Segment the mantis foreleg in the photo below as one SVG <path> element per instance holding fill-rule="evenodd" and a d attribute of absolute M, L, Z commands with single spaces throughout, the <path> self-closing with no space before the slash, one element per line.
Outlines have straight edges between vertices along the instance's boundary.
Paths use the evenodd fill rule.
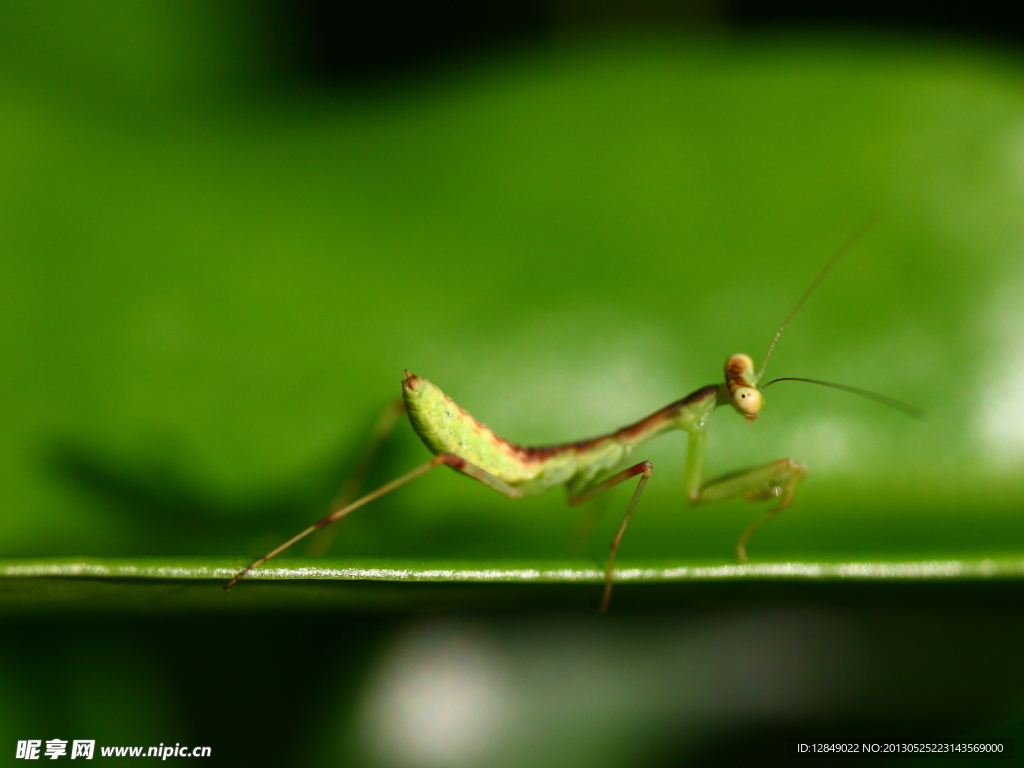
<path fill-rule="evenodd" d="M 791 458 L 779 459 L 763 466 L 725 474 L 701 483 L 701 474 L 703 463 L 706 434 L 702 429 L 690 433 L 685 475 L 687 492 L 691 500 L 696 503 L 737 498 L 744 498 L 750 501 L 781 499 L 776 506 L 746 529 L 737 542 L 737 557 L 742 562 L 747 562 L 746 545 L 753 533 L 762 525 L 789 505 L 799 484 L 807 475 L 807 468 Z"/>

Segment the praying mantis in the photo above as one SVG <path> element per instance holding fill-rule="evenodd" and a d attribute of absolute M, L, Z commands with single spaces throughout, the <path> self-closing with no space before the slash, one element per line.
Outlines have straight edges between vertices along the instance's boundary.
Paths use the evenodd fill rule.
<path fill-rule="evenodd" d="M 869 398 L 921 419 L 922 410 L 867 390 L 815 379 L 784 377 L 759 385 L 774 348 L 785 328 L 817 286 L 870 225 L 870 218 L 835 252 L 797 302 L 773 338 L 760 369 L 755 371 L 752 359 L 747 354 L 734 354 L 725 361 L 724 382 L 705 386 L 634 423 L 595 438 L 543 447 L 525 447 L 504 439 L 459 406 L 435 384 L 406 370 L 402 385 L 402 404 L 414 430 L 435 457 L 401 476 L 335 510 L 237 573 L 223 588 L 227 591 L 251 571 L 311 534 L 339 520 L 359 508 L 423 476 L 439 466 L 447 466 L 514 500 L 532 496 L 561 485 L 566 488 L 569 505 L 579 505 L 634 477 L 640 477 L 610 548 L 600 609 L 606 613 L 611 597 L 616 554 L 654 467 L 645 459 L 631 464 L 633 454 L 654 437 L 678 429 L 689 434 L 683 479 L 687 496 L 693 504 L 738 498 L 754 501 L 777 501 L 776 505 L 744 530 L 736 545 L 737 559 L 747 561 L 746 546 L 753 533 L 791 504 L 798 487 L 807 475 L 807 467 L 792 458 L 781 458 L 759 467 L 737 471 L 702 481 L 708 415 L 720 406 L 729 406 L 749 422 L 755 422 L 764 407 L 764 390 L 779 381 L 801 381 L 839 389 Z M 390 428 L 398 418 L 385 420 Z"/>

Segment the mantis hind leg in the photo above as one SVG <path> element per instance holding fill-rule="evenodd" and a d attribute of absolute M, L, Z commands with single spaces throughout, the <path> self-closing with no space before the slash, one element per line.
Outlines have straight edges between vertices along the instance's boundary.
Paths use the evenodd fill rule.
<path fill-rule="evenodd" d="M 778 499 L 778 504 L 744 531 L 737 543 L 737 556 L 742 563 L 747 561 L 746 546 L 753 533 L 790 504 L 800 483 L 808 474 L 805 466 L 790 458 L 783 458 L 760 467 L 732 473 L 714 478 L 701 485 L 696 501 L 701 502 L 722 500 L 742 497 L 750 501 Z"/>
<path fill-rule="evenodd" d="M 438 466 L 446 465 L 466 474 L 503 494 L 512 498 L 519 498 L 523 495 L 520 490 L 506 483 L 460 457 L 445 453 L 437 456 L 373 491 L 364 495 L 331 513 L 302 531 L 284 543 L 238 572 L 223 588 L 227 591 L 236 584 L 250 571 L 281 553 L 311 534 L 337 521 L 359 508 L 422 476 Z"/>
<path fill-rule="evenodd" d="M 403 398 L 398 398 L 386 406 L 374 424 L 368 444 L 361 454 L 351 473 L 337 491 L 328 508 L 332 510 L 340 509 L 356 499 L 380 452 L 382 446 L 394 430 L 405 411 L 405 404 Z M 337 529 L 333 528 L 320 529 L 307 548 L 307 555 L 320 556 L 326 554 L 333 542 Z"/>
<path fill-rule="evenodd" d="M 642 474 L 618 531 L 610 546 L 610 554 L 605 576 L 605 585 L 600 610 L 603 614 L 607 611 L 610 601 L 615 558 L 619 546 L 644 488 L 652 472 L 652 465 L 650 461 L 643 461 L 624 470 L 595 486 L 569 499 L 571 505 L 580 504 L 608 490 L 618 484 L 638 474 Z"/>

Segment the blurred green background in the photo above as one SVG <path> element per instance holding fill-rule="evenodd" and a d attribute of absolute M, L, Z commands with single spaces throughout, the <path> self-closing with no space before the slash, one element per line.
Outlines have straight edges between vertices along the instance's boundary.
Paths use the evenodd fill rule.
<path fill-rule="evenodd" d="M 0 482 L 2 558 L 171 557 L 186 565 L 256 557 L 323 514 L 407 368 L 433 381 L 498 432 L 528 445 L 582 438 L 617 428 L 720 378 L 724 357 L 741 350 L 760 360 L 776 327 L 825 261 L 873 209 L 883 216 L 807 303 L 777 347 L 768 375 L 825 378 L 883 392 L 928 410 L 925 424 L 843 393 L 793 383 L 775 386 L 756 425 L 725 411 L 711 416 L 707 470 L 711 475 L 791 455 L 811 468 L 792 508 L 753 538 L 751 562 L 1024 561 L 1024 71 L 1016 48 L 947 36 L 834 26 L 730 29 L 709 5 L 593 23 L 574 5 L 551 6 L 543 35 L 512 35 L 440 55 L 334 63 L 333 77 L 283 64 L 300 47 L 274 5 L 106 2 L 0 9 Z M 620 586 L 609 621 L 597 619 L 594 585 L 248 584 L 223 597 L 216 582 L 97 584 L 12 578 L 0 580 L 0 753 L 11 759 L 17 739 L 95 738 L 100 745 L 209 744 L 219 765 L 702 765 L 788 754 L 789 740 L 923 732 L 970 739 L 1022 735 L 1024 606 L 1019 580 L 910 583 L 750 582 Z M 346 519 L 329 554 L 333 561 L 497 568 L 540 561 L 599 567 L 630 491 L 619 488 L 583 554 L 571 554 L 580 517 L 558 492 L 516 503 L 449 472 L 434 474 Z M 671 434 L 648 447 L 655 471 L 619 556 L 623 568 L 732 563 L 736 536 L 761 512 L 743 501 L 690 509 L 681 489 L 685 439 Z M 369 478 L 378 484 L 426 459 L 426 449 L 401 425 Z"/>

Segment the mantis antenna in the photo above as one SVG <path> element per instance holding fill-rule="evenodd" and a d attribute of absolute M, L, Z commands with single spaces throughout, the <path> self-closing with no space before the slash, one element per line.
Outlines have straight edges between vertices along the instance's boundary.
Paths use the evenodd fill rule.
<path fill-rule="evenodd" d="M 757 374 L 758 380 L 762 377 L 777 342 L 788 324 L 810 295 L 836 264 L 877 220 L 881 214 L 879 209 L 870 214 L 858 228 L 838 249 L 814 279 L 785 319 L 772 340 L 763 363 Z"/>
<path fill-rule="evenodd" d="M 870 214 L 858 228 L 837 250 L 810 284 L 786 318 L 772 340 L 763 363 L 757 375 L 758 379 L 762 376 L 776 344 L 788 324 L 810 295 L 836 264 L 878 219 L 880 211 L 876 210 Z M 865 397 L 900 411 L 911 417 L 923 420 L 927 417 L 924 411 L 916 407 L 877 393 L 856 387 L 815 379 L 791 377 L 778 378 L 758 387 L 762 391 L 778 381 L 800 381 L 830 387 Z"/>
<path fill-rule="evenodd" d="M 799 381 L 821 385 L 841 390 L 862 396 L 893 408 L 922 421 L 926 419 L 926 412 L 913 406 L 883 395 L 856 387 L 814 379 L 790 377 L 783 377 L 775 379 L 760 387 L 762 391 L 778 381 Z"/>

